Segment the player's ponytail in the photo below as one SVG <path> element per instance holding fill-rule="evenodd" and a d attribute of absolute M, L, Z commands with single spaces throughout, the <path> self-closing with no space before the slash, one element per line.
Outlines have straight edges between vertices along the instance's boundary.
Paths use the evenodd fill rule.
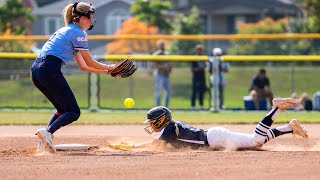
<path fill-rule="evenodd" d="M 94 13 L 94 9 L 92 8 L 90 4 L 82 2 L 78 2 L 80 3 L 71 4 L 67 5 L 62 12 L 62 15 L 64 19 L 65 25 L 67 26 L 70 24 L 74 22 L 78 22 L 80 19 L 80 17 L 85 15 L 86 16 L 89 18 L 90 18 L 90 13 Z M 75 11 L 74 9 L 75 7 Z"/>
<path fill-rule="evenodd" d="M 65 26 L 67 26 L 72 23 L 73 23 L 73 17 L 72 12 L 73 4 L 69 4 L 63 9 L 62 14 L 63 19 L 64 17 Z"/>

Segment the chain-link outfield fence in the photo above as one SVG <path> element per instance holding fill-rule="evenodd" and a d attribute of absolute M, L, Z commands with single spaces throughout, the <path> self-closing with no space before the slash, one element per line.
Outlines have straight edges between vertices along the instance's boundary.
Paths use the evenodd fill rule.
<path fill-rule="evenodd" d="M 287 97 L 294 91 L 301 95 L 304 91 L 312 96 L 319 88 L 320 79 L 314 77 L 320 73 L 319 67 L 307 66 L 292 67 L 281 63 L 266 64 L 249 66 L 237 65 L 232 62 L 230 72 L 226 74 L 227 84 L 225 94 L 225 105 L 227 109 L 244 109 L 243 97 L 249 94 L 248 89 L 249 89 L 252 77 L 256 75 L 260 67 L 265 67 L 270 78 L 271 82 L 271 86 L 276 96 Z M 99 104 L 101 108 L 123 108 L 122 101 L 127 97 L 131 97 L 135 99 L 136 104 L 136 108 L 148 108 L 155 105 L 154 96 L 154 82 L 151 71 L 140 71 L 132 77 L 134 78 L 122 80 L 106 78 L 100 78 Z M 189 68 L 174 68 L 170 79 L 173 87 L 173 95 L 169 106 L 174 109 L 190 109 L 191 105 L 191 73 Z M 209 77 L 209 73 L 207 73 L 207 86 L 208 88 L 205 94 L 205 101 L 204 101 L 206 109 L 209 109 L 212 105 Z"/>
<path fill-rule="evenodd" d="M 148 109 L 156 105 L 154 99 L 155 87 L 152 69 L 148 65 L 149 61 L 155 61 L 170 60 L 174 64 L 172 73 L 170 77 L 173 93 L 169 105 L 171 109 L 191 109 L 191 83 L 192 79 L 191 70 L 191 61 L 204 61 L 208 63 L 209 56 L 167 56 L 163 57 L 149 56 L 140 56 L 132 55 L 131 57 L 135 62 L 140 64 L 138 71 L 131 77 L 126 79 L 112 78 L 108 76 L 85 73 L 79 69 L 75 63 L 65 66 L 64 65 L 62 70 L 74 93 L 81 108 L 93 110 L 102 109 L 124 109 L 123 100 L 129 97 L 135 99 L 135 109 Z M 271 87 L 275 95 L 281 97 L 289 97 L 292 92 L 296 92 L 300 95 L 306 91 L 313 100 L 313 96 L 320 88 L 320 78 L 318 77 L 320 73 L 320 56 L 226 56 L 222 56 L 222 60 L 229 62 L 231 67 L 229 72 L 226 74 L 227 84 L 225 92 L 225 105 L 227 109 L 244 109 L 244 102 L 243 97 L 249 94 L 248 90 L 252 79 L 257 73 L 260 68 L 265 68 L 271 81 Z M 23 54 L 15 53 L 6 53 L 0 53 L 0 109 L 8 108 L 13 109 L 19 108 L 30 109 L 54 108 L 51 104 L 32 83 L 29 77 L 29 69 L 36 55 L 32 53 Z M 96 40 L 135 39 L 140 38 L 144 39 L 195 40 L 205 40 L 212 44 L 216 42 L 215 40 L 235 40 L 262 39 L 266 40 L 275 39 L 279 39 L 286 42 L 291 39 L 298 40 L 307 38 L 312 39 L 320 39 L 320 34 L 298 35 L 241 35 L 222 35 L 204 36 L 206 35 L 188 36 L 145 36 L 141 37 L 137 36 L 89 36 L 89 39 Z M 206 109 L 210 109 L 214 103 L 213 92 L 210 85 L 208 69 L 206 69 L 206 78 L 207 89 L 204 99 L 204 105 Z M 20 37 L 0 37 L 0 41 L 14 41 L 45 40 L 49 37 Z M 113 60 L 120 60 L 129 56 L 127 55 L 103 55 L 98 57 L 107 63 L 112 63 Z M 294 50 L 292 48 L 284 54 L 291 55 Z M 198 101 L 197 102 L 196 107 L 199 108 Z M 207 52 L 212 52 L 212 50 L 207 50 Z"/>
<path fill-rule="evenodd" d="M 1 69 L 0 72 L 1 77 L 0 82 L 1 86 L 0 95 L 0 108 L 53 108 L 52 104 L 48 100 L 32 83 L 30 76 L 30 68 L 33 61 L 29 59 L 30 66 L 18 70 L 14 69 Z M 72 88 L 73 88 L 74 92 L 78 98 L 79 105 L 83 108 L 89 108 L 89 83 L 89 75 L 81 70 L 75 69 L 63 68 L 63 72 L 67 80 Z M 19 63 L 17 62 L 22 60 L 12 60 L 11 63 Z"/>
<path fill-rule="evenodd" d="M 76 97 L 81 108 L 89 109 L 124 109 L 123 102 L 125 98 L 130 97 L 135 100 L 135 109 L 148 109 L 155 105 L 154 96 L 155 89 L 154 83 L 153 72 L 148 69 L 140 69 L 130 78 L 125 79 L 113 78 L 109 76 L 90 74 L 79 70 L 74 64 L 63 67 L 63 71 Z M 227 109 L 244 109 L 243 97 L 248 95 L 248 91 L 252 77 L 256 75 L 261 66 L 266 69 L 271 81 L 271 87 L 276 96 L 287 97 L 293 92 L 300 94 L 307 92 L 312 99 L 314 93 L 320 89 L 320 78 L 319 80 L 320 69 L 318 63 L 302 63 L 304 64 L 289 62 L 271 62 L 249 63 L 230 62 L 231 67 L 230 72 L 226 73 L 227 84 L 225 94 L 225 105 Z M 29 68 L 17 70 L 0 69 L 1 78 L 0 82 L 1 86 L 0 95 L 0 108 L 52 108 L 51 104 L 32 83 L 29 77 Z M 170 79 L 172 84 L 173 92 L 170 104 L 170 108 L 175 109 L 190 109 L 191 89 L 191 76 L 190 63 L 185 63 L 185 67 L 178 67 L 180 63 L 176 62 L 173 69 Z M 208 88 L 205 94 L 204 106 L 208 110 L 212 105 L 212 101 L 210 88 L 209 75 L 208 70 L 206 73 L 206 83 Z M 32 61 L 29 61 L 31 67 Z"/>

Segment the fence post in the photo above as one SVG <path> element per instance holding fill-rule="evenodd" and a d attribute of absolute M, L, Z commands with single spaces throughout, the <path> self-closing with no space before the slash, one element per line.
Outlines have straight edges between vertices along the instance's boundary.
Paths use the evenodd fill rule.
<path fill-rule="evenodd" d="M 98 83 L 99 83 L 98 79 L 98 75 L 94 73 L 89 73 L 89 104 L 89 110 L 93 112 L 95 112 L 99 110 L 98 103 Z"/>
<path fill-rule="evenodd" d="M 210 111 L 217 112 L 219 111 L 218 105 L 219 91 L 219 80 L 220 82 L 219 75 L 219 64 L 221 60 L 222 50 L 219 48 L 214 48 L 212 52 L 213 52 L 213 58 L 211 58 L 209 59 L 210 67 L 210 78 L 211 86 L 212 102 L 212 106 L 210 109 Z"/>

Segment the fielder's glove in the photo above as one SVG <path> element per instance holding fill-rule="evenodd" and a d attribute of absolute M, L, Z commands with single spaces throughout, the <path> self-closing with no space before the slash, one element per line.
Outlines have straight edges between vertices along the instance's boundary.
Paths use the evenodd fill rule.
<path fill-rule="evenodd" d="M 137 69 L 136 65 L 131 60 L 127 59 L 123 61 L 116 65 L 115 69 L 112 70 L 110 74 L 113 77 L 117 77 L 126 78 L 132 75 Z"/>

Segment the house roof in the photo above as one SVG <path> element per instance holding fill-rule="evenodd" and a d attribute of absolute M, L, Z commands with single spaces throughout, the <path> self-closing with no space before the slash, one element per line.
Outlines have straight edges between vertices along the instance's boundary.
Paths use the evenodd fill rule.
<path fill-rule="evenodd" d="M 202 0 L 195 3 L 200 8 L 201 12 L 205 13 L 206 15 L 207 13 L 214 14 L 230 14 L 235 13 L 237 12 L 232 12 L 224 11 L 226 12 L 216 11 L 232 6 L 241 6 L 245 7 L 249 9 L 256 9 L 259 13 L 267 12 L 276 14 L 295 15 L 302 13 L 302 10 L 295 4 L 289 0 L 229 0 L 225 1 L 219 0 Z M 189 4 L 190 5 L 183 7 L 179 7 L 176 9 L 182 11 L 186 12 L 190 10 L 190 6 L 193 6 Z"/>
<path fill-rule="evenodd" d="M 41 7 L 35 10 L 34 13 L 36 15 L 56 15 L 61 13 L 65 6 L 69 4 L 70 3 L 79 2 L 75 0 L 59 0 L 61 1 L 51 3 L 47 5 Z M 125 3 L 130 4 L 134 1 L 132 0 L 85 0 L 82 2 L 92 3 L 96 10 L 97 9 L 105 5 L 112 2 L 118 2 L 120 1 Z"/>

